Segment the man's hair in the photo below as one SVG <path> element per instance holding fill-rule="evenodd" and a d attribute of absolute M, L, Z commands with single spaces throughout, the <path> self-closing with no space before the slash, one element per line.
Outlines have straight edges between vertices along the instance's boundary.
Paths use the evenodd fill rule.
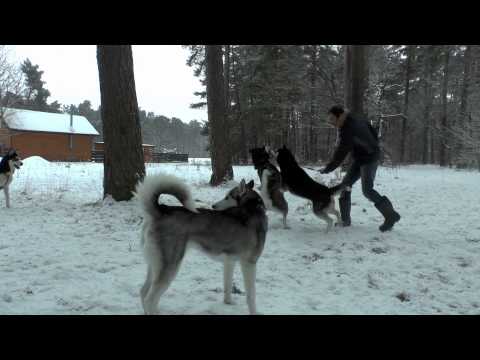
<path fill-rule="evenodd" d="M 344 113 L 344 109 L 343 106 L 339 105 L 334 105 L 336 106 L 331 107 L 328 112 L 330 114 L 332 114 L 337 117 Z"/>

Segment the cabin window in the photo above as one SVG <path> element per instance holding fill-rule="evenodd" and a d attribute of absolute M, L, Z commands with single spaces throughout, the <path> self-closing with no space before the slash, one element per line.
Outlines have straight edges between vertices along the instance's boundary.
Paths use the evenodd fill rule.
<path fill-rule="evenodd" d="M 73 148 L 73 136 L 71 135 L 69 135 L 69 149 L 72 150 Z"/>

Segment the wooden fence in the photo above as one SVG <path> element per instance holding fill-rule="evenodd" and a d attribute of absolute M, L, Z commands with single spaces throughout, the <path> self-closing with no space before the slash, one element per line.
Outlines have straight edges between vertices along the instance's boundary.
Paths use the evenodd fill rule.
<path fill-rule="evenodd" d="M 166 153 L 159 153 L 153 152 L 151 158 L 153 159 L 149 162 L 155 163 L 170 162 L 188 162 L 188 154 Z M 104 150 L 92 150 L 92 161 L 97 162 L 104 162 Z"/>
<path fill-rule="evenodd" d="M 154 152 L 153 154 L 152 152 L 152 161 L 150 161 L 156 163 L 167 162 L 188 162 L 188 154 L 170 153 L 158 153 Z"/>

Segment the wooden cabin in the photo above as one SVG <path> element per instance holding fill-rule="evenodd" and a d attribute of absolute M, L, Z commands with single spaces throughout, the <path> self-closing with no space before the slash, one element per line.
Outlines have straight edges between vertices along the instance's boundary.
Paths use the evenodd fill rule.
<path fill-rule="evenodd" d="M 85 117 L 76 115 L 43 112 L 19 109 L 5 109 L 4 114 L 0 120 L 0 148 L 15 148 L 21 157 L 39 156 L 49 161 L 91 161 L 94 137 L 100 135 Z"/>

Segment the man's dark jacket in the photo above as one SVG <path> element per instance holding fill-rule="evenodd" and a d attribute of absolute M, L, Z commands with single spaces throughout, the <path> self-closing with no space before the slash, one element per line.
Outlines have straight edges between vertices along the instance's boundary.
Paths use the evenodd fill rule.
<path fill-rule="evenodd" d="M 352 156 L 354 161 L 361 165 L 367 164 L 378 160 L 380 156 L 380 151 L 377 132 L 368 121 L 355 117 L 350 114 L 348 114 L 343 125 L 339 131 L 339 143 L 337 148 L 330 163 L 324 168 L 323 172 L 326 173 L 330 172 L 336 169 L 350 152 L 352 152 Z"/>

